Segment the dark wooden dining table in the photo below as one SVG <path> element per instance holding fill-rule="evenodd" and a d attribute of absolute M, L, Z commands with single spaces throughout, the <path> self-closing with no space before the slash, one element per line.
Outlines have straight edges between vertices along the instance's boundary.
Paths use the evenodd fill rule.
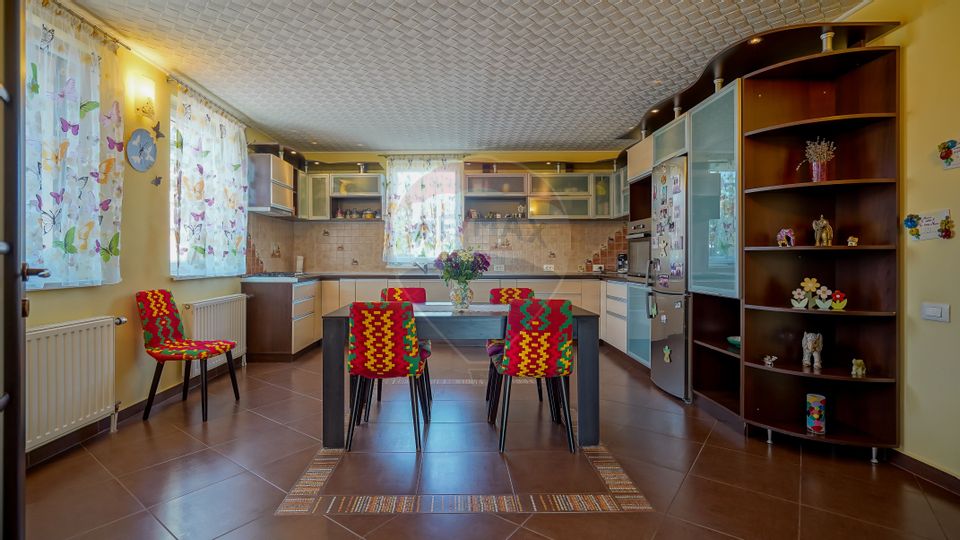
<path fill-rule="evenodd" d="M 323 446 L 327 448 L 343 448 L 345 444 L 345 347 L 348 334 L 349 305 L 323 315 L 323 338 L 322 342 L 323 360 Z M 599 444 L 599 315 L 574 305 L 574 338 L 577 342 L 577 352 L 572 376 L 576 378 L 578 439 L 581 446 L 590 446 Z M 431 339 L 437 341 L 472 341 L 503 338 L 509 306 L 493 304 L 475 304 L 466 312 L 454 312 L 450 303 L 414 304 L 414 314 L 419 339 Z"/>

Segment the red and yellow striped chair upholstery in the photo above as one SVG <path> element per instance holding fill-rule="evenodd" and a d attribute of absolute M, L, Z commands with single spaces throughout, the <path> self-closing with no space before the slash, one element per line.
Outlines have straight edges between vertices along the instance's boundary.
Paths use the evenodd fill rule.
<path fill-rule="evenodd" d="M 381 290 L 381 301 L 402 301 L 414 303 L 426 303 L 426 292 L 425 288 L 413 287 L 390 287 Z"/>
<path fill-rule="evenodd" d="M 381 290 L 381 301 L 397 301 L 410 302 L 416 304 L 421 304 L 426 303 L 426 292 L 425 288 L 411 287 L 390 287 Z M 422 359 L 426 360 L 432 354 L 432 344 L 430 340 L 422 340 L 420 343 L 420 354 Z"/>
<path fill-rule="evenodd" d="M 354 302 L 350 307 L 349 337 L 347 358 L 350 374 L 375 379 L 417 376 L 422 373 L 423 369 L 412 304 L 408 302 Z"/>
<path fill-rule="evenodd" d="M 212 340 L 206 341 L 186 339 L 180 314 L 169 290 L 157 289 L 136 292 L 136 300 L 144 334 L 144 342 L 147 353 L 159 362 L 186 360 L 201 360 L 222 354 L 235 348 L 236 342 L 224 340 Z"/>
<path fill-rule="evenodd" d="M 507 304 L 514 300 L 520 300 L 533 298 L 534 294 L 533 290 L 529 288 L 519 288 L 513 287 L 511 288 L 495 288 L 490 290 L 489 302 L 492 304 Z M 489 339 L 486 343 L 486 349 L 488 357 L 495 357 L 503 354 L 504 348 L 504 340 L 500 339 Z"/>
<path fill-rule="evenodd" d="M 546 300 L 529 299 L 511 301 L 507 322 L 505 353 L 495 365 L 499 373 L 515 377 L 533 377 L 537 378 L 565 376 L 571 374 L 573 361 L 573 318 L 571 302 L 563 300 Z"/>

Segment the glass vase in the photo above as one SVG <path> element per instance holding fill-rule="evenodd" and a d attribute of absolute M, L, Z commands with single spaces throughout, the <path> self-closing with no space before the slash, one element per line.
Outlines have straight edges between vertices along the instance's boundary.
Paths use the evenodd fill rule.
<path fill-rule="evenodd" d="M 460 283 L 458 282 L 453 284 L 450 289 L 450 297 L 454 311 L 465 311 L 469 309 L 473 296 L 473 292 L 469 286 L 469 282 Z"/>
<path fill-rule="evenodd" d="M 827 170 L 826 163 L 822 162 L 814 161 L 810 161 L 811 178 L 813 182 L 819 182 L 827 180 Z"/>

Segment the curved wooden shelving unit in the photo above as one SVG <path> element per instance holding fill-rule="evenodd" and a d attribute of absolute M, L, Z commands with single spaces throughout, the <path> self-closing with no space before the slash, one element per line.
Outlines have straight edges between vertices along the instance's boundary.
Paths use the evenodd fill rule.
<path fill-rule="evenodd" d="M 801 309 L 789 307 L 784 307 L 746 304 L 744 307 L 748 310 L 765 311 L 817 316 L 838 317 L 894 317 L 898 314 L 894 311 L 851 310 L 837 310 Z"/>
<path fill-rule="evenodd" d="M 824 189 L 837 187 L 860 186 L 871 186 L 881 184 L 897 184 L 896 178 L 866 178 L 864 179 L 849 179 L 815 182 L 798 182 L 766 186 L 744 189 L 744 194 L 753 194 L 791 190 L 816 188 L 817 189 Z"/>
<path fill-rule="evenodd" d="M 813 127 L 820 127 L 824 124 L 833 124 L 834 128 L 841 128 L 879 121 L 894 119 L 898 117 L 896 113 L 881 112 L 879 113 L 861 113 L 825 116 L 775 124 L 745 132 L 743 136 L 750 137 L 767 134 L 777 133 L 789 130 L 806 129 Z"/>
<path fill-rule="evenodd" d="M 885 244 L 883 245 L 866 245 L 848 246 L 844 245 L 836 246 L 796 246 L 790 247 L 768 246 L 748 246 L 744 247 L 744 251 L 749 252 L 823 252 L 834 253 L 866 251 L 886 251 L 895 250 L 896 246 L 892 244 Z"/>
<path fill-rule="evenodd" d="M 715 343 L 706 340 L 698 339 L 693 339 L 693 344 L 704 347 L 727 356 L 738 359 L 740 358 L 740 350 L 732 345 Z"/>
<path fill-rule="evenodd" d="M 897 379 L 890 377 L 871 377 L 855 378 L 851 376 L 848 369 L 844 368 L 823 368 L 819 373 L 802 368 L 802 366 L 790 365 L 786 364 L 771 366 L 751 361 L 745 361 L 744 366 L 751 369 L 759 369 L 794 376 L 855 383 L 895 383 Z"/>
<path fill-rule="evenodd" d="M 827 435 L 817 435 L 806 432 L 805 426 L 802 422 L 795 426 L 792 422 L 765 422 L 744 418 L 747 423 L 756 427 L 769 430 L 791 436 L 814 441 L 840 445 L 867 446 L 888 448 L 898 446 L 897 442 L 879 441 L 869 433 L 865 433 L 847 425 L 842 425 L 838 428 L 836 424 L 827 423 Z"/>

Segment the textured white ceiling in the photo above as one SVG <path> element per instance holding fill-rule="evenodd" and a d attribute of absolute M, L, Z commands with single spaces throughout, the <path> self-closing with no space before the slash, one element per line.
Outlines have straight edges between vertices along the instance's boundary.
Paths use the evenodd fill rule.
<path fill-rule="evenodd" d="M 788 24 L 833 20 L 860 0 L 754 0 L 626 1 L 444 0 L 434 1 L 260 0 L 77 0 L 78 4 L 118 30 L 125 39 L 172 70 L 193 79 L 286 143 L 305 150 L 586 150 L 623 148 L 626 142 L 615 138 L 630 129 L 651 104 L 691 83 L 714 54 L 749 34 Z"/>

